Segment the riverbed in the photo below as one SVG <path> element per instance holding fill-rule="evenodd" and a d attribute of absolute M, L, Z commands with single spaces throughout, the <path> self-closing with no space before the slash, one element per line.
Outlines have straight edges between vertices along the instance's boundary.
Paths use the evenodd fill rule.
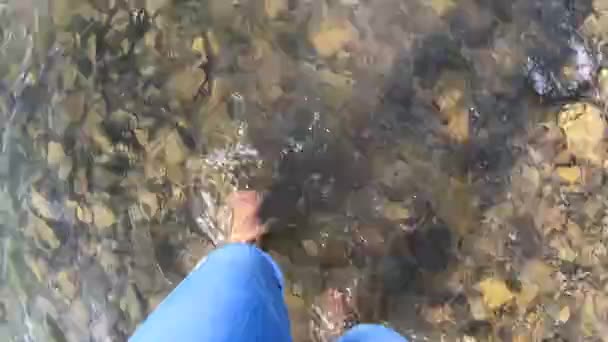
<path fill-rule="evenodd" d="M 235 190 L 254 189 L 265 196 L 260 216 L 270 230 L 261 245 L 279 262 L 286 276 L 285 292 L 295 341 L 310 341 L 310 309 L 327 288 L 339 288 L 352 295 L 359 321 L 386 324 L 414 341 L 608 341 L 607 241 L 608 237 L 606 113 L 608 97 L 608 67 L 605 63 L 608 7 L 602 0 L 428 0 L 0 0 L 0 218 L 0 339 L 8 341 L 125 341 L 152 310 L 224 237 L 219 232 L 230 223 L 225 201 Z"/>

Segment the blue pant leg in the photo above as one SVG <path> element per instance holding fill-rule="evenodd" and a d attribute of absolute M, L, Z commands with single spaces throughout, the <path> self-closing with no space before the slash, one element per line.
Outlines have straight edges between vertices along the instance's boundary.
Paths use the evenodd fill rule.
<path fill-rule="evenodd" d="M 407 342 L 407 339 L 406 339 L 393 330 L 380 325 L 370 324 L 360 324 L 347 331 L 337 342 L 371 342 L 375 341 L 382 342 Z"/>
<path fill-rule="evenodd" d="M 254 246 L 246 244 L 230 244 L 212 252 L 204 262 L 179 284 L 138 329 L 130 340 L 131 342 L 156 341 L 204 342 L 208 341 L 219 342 L 270 341 L 287 342 L 291 341 L 288 315 L 282 292 L 282 276 L 278 267 L 267 254 Z"/>

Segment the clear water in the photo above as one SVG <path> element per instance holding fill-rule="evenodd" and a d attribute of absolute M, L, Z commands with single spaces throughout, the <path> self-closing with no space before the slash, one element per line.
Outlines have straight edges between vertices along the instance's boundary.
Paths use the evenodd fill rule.
<path fill-rule="evenodd" d="M 124 341 L 152 309 L 212 247 L 203 227 L 217 220 L 224 199 L 237 188 L 252 188 L 267 194 L 261 214 L 272 229 L 264 244 L 285 269 L 289 285 L 286 291 L 297 341 L 307 341 L 308 309 L 317 296 L 327 287 L 346 287 L 355 293 L 362 320 L 388 323 L 414 340 L 601 340 L 606 334 L 604 276 L 605 255 L 603 167 L 575 161 L 601 180 L 572 188 L 556 181 L 547 141 L 561 105 L 584 101 L 604 109 L 601 82 L 603 8 L 600 1 L 396 0 L 238 0 L 183 1 L 28 0 L 0 2 L 0 119 L 3 137 L 0 165 L 2 222 L 0 312 L 2 341 Z M 580 227 L 582 241 L 574 247 L 571 228 L 545 231 L 549 206 Z M 525 291 L 543 282 L 529 279 L 531 266 L 540 263 L 550 271 L 548 290 L 536 293 L 531 303 L 525 303 Z M 498 294 L 479 286 L 483 279 L 501 279 L 513 299 L 495 308 L 490 302 Z M 563 257 L 567 247 L 553 244 L 564 236 L 576 258 Z"/>

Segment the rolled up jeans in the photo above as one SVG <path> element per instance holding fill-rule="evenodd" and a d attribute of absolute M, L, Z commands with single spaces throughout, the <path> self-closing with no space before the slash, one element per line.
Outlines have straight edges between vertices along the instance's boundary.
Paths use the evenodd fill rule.
<path fill-rule="evenodd" d="M 130 340 L 132 342 L 156 341 L 205 342 L 291 341 L 288 313 L 283 297 L 283 279 L 280 269 L 270 256 L 253 245 L 236 243 L 227 245 L 214 251 L 174 289 L 137 330 Z M 384 341 L 389 342 L 405 342 L 406 340 L 394 331 L 379 325 L 363 324 L 354 327 L 338 340 L 342 342 Z"/>

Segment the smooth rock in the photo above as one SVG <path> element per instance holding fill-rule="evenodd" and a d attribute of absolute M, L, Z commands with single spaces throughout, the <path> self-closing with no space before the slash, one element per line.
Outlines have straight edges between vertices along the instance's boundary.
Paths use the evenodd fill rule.
<path fill-rule="evenodd" d="M 346 19 L 337 19 L 327 18 L 321 23 L 319 28 L 313 31 L 310 36 L 310 40 L 312 45 L 320 56 L 326 58 L 334 55 L 348 45 L 358 39 L 358 33 L 355 27 Z"/>
<path fill-rule="evenodd" d="M 558 116 L 558 122 L 560 127 L 564 132 L 566 136 L 568 150 L 572 152 L 577 158 L 586 160 L 596 165 L 601 165 L 605 154 L 602 147 L 602 143 L 604 138 L 607 127 L 602 115 L 602 111 L 594 105 L 582 102 L 563 106 Z"/>
<path fill-rule="evenodd" d="M 608 30 L 608 15 L 606 15 L 606 10 L 607 4 L 602 0 L 597 0 L 593 2 L 603 3 L 597 7 L 594 4 L 594 11 L 598 15 L 589 15 L 585 20 L 580 28 L 584 36 L 588 36 L 601 39 L 606 39 Z"/>
<path fill-rule="evenodd" d="M 51 202 L 42 194 L 36 190 L 32 189 L 30 195 L 30 204 L 35 213 L 41 216 L 42 218 L 50 220 L 58 220 L 60 215 L 56 209 L 52 208 Z"/>
<path fill-rule="evenodd" d="M 514 298 L 514 294 L 509 289 L 504 281 L 494 278 L 489 278 L 482 281 L 477 285 L 482 293 L 484 302 L 490 310 L 495 310 L 499 308 L 509 302 Z"/>
<path fill-rule="evenodd" d="M 54 230 L 50 227 L 49 227 L 45 221 L 30 213 L 28 221 L 28 225 L 26 229 L 26 234 L 33 238 L 39 245 L 45 249 L 53 250 L 58 248 L 61 244 Z"/>
<path fill-rule="evenodd" d="M 67 271 L 60 271 L 56 277 L 56 282 L 59 289 L 64 296 L 69 299 L 74 299 L 76 295 L 77 291 L 77 286 L 75 282 L 75 275 Z"/>
<path fill-rule="evenodd" d="M 556 169 L 556 173 L 560 180 L 565 183 L 567 184 L 571 184 L 580 183 L 582 179 L 582 173 L 580 168 L 575 166 L 573 167 L 559 167 Z"/>
<path fill-rule="evenodd" d="M 570 318 L 571 315 L 569 306 L 564 306 L 560 311 L 558 315 L 558 319 L 562 324 L 567 322 Z"/>
<path fill-rule="evenodd" d="M 407 219 L 411 217 L 410 209 L 404 207 L 401 203 L 397 202 L 387 202 L 383 207 L 383 213 L 384 217 L 390 220 L 395 221 L 402 221 Z"/>
<path fill-rule="evenodd" d="M 184 168 L 180 165 L 169 165 L 167 166 L 166 175 L 167 179 L 173 184 L 177 186 L 183 186 L 185 181 L 185 175 Z"/>
<path fill-rule="evenodd" d="M 96 226 L 103 229 L 111 227 L 116 221 L 116 217 L 112 210 L 104 204 L 100 203 L 92 204 L 93 221 Z"/>
<path fill-rule="evenodd" d="M 175 165 L 183 163 L 186 159 L 188 155 L 187 147 L 185 145 L 178 132 L 174 130 L 167 135 L 165 139 L 164 154 L 165 160 L 167 164 L 171 165 Z"/>
<path fill-rule="evenodd" d="M 77 219 L 84 223 L 91 224 L 93 223 L 93 214 L 91 210 L 84 204 L 80 204 L 76 209 L 76 215 Z"/>
<path fill-rule="evenodd" d="M 456 4 L 454 0 L 432 0 L 424 3 L 426 4 L 426 5 L 431 7 L 435 12 L 438 16 L 442 16 L 452 9 L 456 6 Z"/>
<path fill-rule="evenodd" d="M 553 293 L 559 289 L 559 284 L 553 275 L 554 271 L 551 267 L 541 260 L 535 259 L 527 262 L 521 271 L 520 280 L 525 283 L 537 284 L 541 294 L 549 294 Z"/>
<path fill-rule="evenodd" d="M 443 72 L 434 88 L 435 98 L 434 96 L 433 103 L 441 113 L 441 120 L 444 125 L 447 135 L 457 142 L 461 143 L 465 142 L 469 139 L 470 131 L 470 115 L 468 106 L 470 99 L 466 76 L 461 73 L 453 72 Z"/>
<path fill-rule="evenodd" d="M 304 249 L 307 255 L 313 257 L 318 257 L 319 255 L 319 248 L 316 242 L 312 240 L 303 240 L 302 242 L 302 246 Z"/>
<path fill-rule="evenodd" d="M 192 50 L 202 55 L 206 55 L 205 41 L 205 37 L 199 36 L 193 39 L 191 47 Z"/>
<path fill-rule="evenodd" d="M 47 146 L 47 163 L 51 166 L 55 166 L 59 165 L 66 156 L 63 147 L 60 143 L 52 141 L 50 141 Z"/>

